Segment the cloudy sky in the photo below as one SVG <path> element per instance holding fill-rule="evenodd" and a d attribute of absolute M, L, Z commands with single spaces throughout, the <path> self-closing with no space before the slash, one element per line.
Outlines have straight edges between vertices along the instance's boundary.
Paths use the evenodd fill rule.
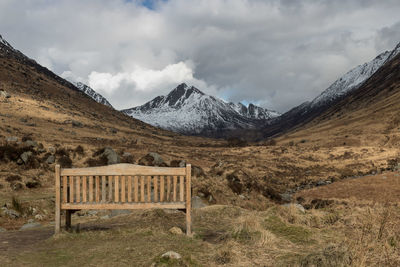
<path fill-rule="evenodd" d="M 312 99 L 348 70 L 373 58 L 383 51 L 392 49 L 400 40 L 400 0 L 365 0 L 343 1 L 321 0 L 194 0 L 130 0 L 0 0 L 0 34 L 15 47 L 68 80 L 84 82 L 105 96 L 118 109 L 140 105 L 160 94 L 166 94 L 179 83 L 184 82 L 195 86 L 207 93 L 215 95 L 229 101 L 253 102 L 265 107 L 283 112 L 307 100 Z"/>

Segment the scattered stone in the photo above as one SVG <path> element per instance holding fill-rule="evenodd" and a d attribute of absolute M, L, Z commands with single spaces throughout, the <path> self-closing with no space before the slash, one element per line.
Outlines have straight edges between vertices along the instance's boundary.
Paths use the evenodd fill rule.
<path fill-rule="evenodd" d="M 139 160 L 138 164 L 140 165 L 149 166 L 166 166 L 162 158 L 159 154 L 154 152 L 150 152 Z"/>
<path fill-rule="evenodd" d="M 106 148 L 105 148 L 103 153 L 101 154 L 104 155 L 107 159 L 107 165 L 116 164 L 120 163 L 120 158 L 119 156 L 112 148 L 108 147 Z"/>
<path fill-rule="evenodd" d="M 0 234 L 2 232 L 6 232 L 7 230 L 1 227 L 0 228 Z"/>
<path fill-rule="evenodd" d="M 110 215 L 103 215 L 105 216 L 101 216 L 100 219 L 109 219 L 110 217 Z"/>
<path fill-rule="evenodd" d="M 53 154 L 55 153 L 56 149 L 53 147 L 48 147 L 48 151 Z"/>
<path fill-rule="evenodd" d="M 24 142 L 24 145 L 27 147 L 36 147 L 38 146 L 37 142 L 36 142 L 32 140 L 28 140 Z"/>
<path fill-rule="evenodd" d="M 125 214 L 130 214 L 131 212 L 131 210 L 111 210 L 110 218 L 111 217 L 113 217 Z"/>
<path fill-rule="evenodd" d="M 98 213 L 98 211 L 94 210 L 90 210 L 86 213 L 90 216 L 96 216 Z"/>
<path fill-rule="evenodd" d="M 25 162 L 25 164 L 28 163 L 29 160 L 32 155 L 32 152 L 31 151 L 27 151 L 23 153 L 20 155 L 21 160 L 22 160 L 24 164 Z"/>
<path fill-rule="evenodd" d="M 186 166 L 186 162 L 183 160 L 172 160 L 170 163 L 170 167 L 184 167 Z"/>
<path fill-rule="evenodd" d="M 292 200 L 292 194 L 288 193 L 284 193 L 280 194 L 280 197 L 283 202 L 291 202 Z"/>
<path fill-rule="evenodd" d="M 191 168 L 191 175 L 194 177 L 201 177 L 201 176 L 205 177 L 205 174 L 202 168 L 194 165 L 192 165 Z"/>
<path fill-rule="evenodd" d="M 55 163 L 55 156 L 54 155 L 50 155 L 47 159 L 46 162 L 47 164 L 51 164 Z"/>
<path fill-rule="evenodd" d="M 111 128 L 110 131 L 111 133 L 115 134 L 119 131 L 117 129 L 113 128 Z"/>
<path fill-rule="evenodd" d="M 179 235 L 183 234 L 183 231 L 178 227 L 173 227 L 169 229 L 169 231 L 170 233 L 175 235 Z"/>
<path fill-rule="evenodd" d="M 17 142 L 18 141 L 18 137 L 14 136 L 9 136 L 11 137 L 7 137 L 6 140 L 6 141 L 10 143 L 11 142 Z"/>
<path fill-rule="evenodd" d="M 182 258 L 180 254 L 176 252 L 172 251 L 169 251 L 163 254 L 162 255 L 161 257 L 163 258 L 170 259 L 180 259 Z"/>
<path fill-rule="evenodd" d="M 286 207 L 290 207 L 292 206 L 296 208 L 303 213 L 305 213 L 305 209 L 301 204 L 293 203 L 290 203 L 282 205 Z"/>
<path fill-rule="evenodd" d="M 25 118 L 21 118 L 20 121 L 21 122 L 26 123 L 29 121 Z"/>
<path fill-rule="evenodd" d="M 13 219 L 19 218 L 22 215 L 19 212 L 12 209 L 9 209 L 5 207 L 2 208 L 5 215 Z"/>
<path fill-rule="evenodd" d="M 317 186 L 322 186 L 326 185 L 331 184 L 331 181 L 327 180 L 328 181 L 318 181 L 316 185 Z"/>
<path fill-rule="evenodd" d="M 10 98 L 11 97 L 9 93 L 3 90 L 0 90 L 0 96 L 4 98 Z"/>
<path fill-rule="evenodd" d="M 19 182 L 15 181 L 17 182 L 12 182 L 10 185 L 11 189 L 15 191 L 18 191 L 23 189 L 24 187 L 23 183 Z"/>
<path fill-rule="evenodd" d="M 129 157 L 133 155 L 129 152 L 124 152 L 122 156 L 123 157 Z"/>
<path fill-rule="evenodd" d="M 37 223 L 31 222 L 33 223 L 28 223 L 23 225 L 19 230 L 24 230 L 36 228 L 43 226 L 39 223 Z"/>
<path fill-rule="evenodd" d="M 43 217 L 45 216 L 38 214 L 36 216 L 35 214 L 35 219 L 41 221 L 45 218 Z"/>
<path fill-rule="evenodd" d="M 191 200 L 192 204 L 192 208 L 195 209 L 202 208 L 207 206 L 199 196 L 193 196 Z"/>

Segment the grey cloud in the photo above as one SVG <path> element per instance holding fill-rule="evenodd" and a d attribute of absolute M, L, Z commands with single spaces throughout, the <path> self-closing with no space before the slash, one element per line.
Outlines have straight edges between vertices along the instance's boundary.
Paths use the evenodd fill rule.
<path fill-rule="evenodd" d="M 17 1 L 3 0 L 0 4 L 0 34 L 29 56 L 49 67 L 58 74 L 98 86 L 97 90 L 106 96 L 116 108 L 126 108 L 143 103 L 160 94 L 165 94 L 179 81 L 193 83 L 208 93 L 217 95 L 231 101 L 247 101 L 256 103 L 282 112 L 316 96 L 336 79 L 350 69 L 371 59 L 384 50 L 392 49 L 400 40 L 400 2 L 393 0 L 384 1 L 366 0 L 340 1 L 316 0 L 297 1 L 289 0 L 252 1 L 236 0 L 174 0 L 157 2 L 153 11 L 139 5 L 140 1 L 104 0 Z M 102 83 L 92 77 L 102 77 L 107 80 Z"/>

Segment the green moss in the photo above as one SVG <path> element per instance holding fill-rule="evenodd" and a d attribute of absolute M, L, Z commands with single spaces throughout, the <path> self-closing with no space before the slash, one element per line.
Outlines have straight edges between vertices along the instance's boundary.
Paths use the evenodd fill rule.
<path fill-rule="evenodd" d="M 265 221 L 265 225 L 266 229 L 270 231 L 276 235 L 280 237 L 282 237 L 294 243 L 301 243 L 310 242 L 311 236 L 311 231 L 308 230 L 300 226 L 288 225 L 283 222 L 279 217 L 275 216 L 269 216 Z"/>

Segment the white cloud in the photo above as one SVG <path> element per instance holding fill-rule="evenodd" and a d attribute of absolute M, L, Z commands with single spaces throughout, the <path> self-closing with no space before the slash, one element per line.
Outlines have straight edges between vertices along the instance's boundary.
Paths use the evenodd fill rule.
<path fill-rule="evenodd" d="M 361 0 L 341 1 L 309 0 L 302 1 L 282 0 L 181 0 L 157 1 L 153 11 L 140 5 L 141 1 L 107 0 L 60 0 L 56 1 L 42 0 L 35 1 L 25 0 L 14 1 L 4 0 L 0 3 L 0 33 L 15 47 L 66 78 L 87 83 L 106 96 L 116 108 L 126 108 L 142 104 L 158 95 L 168 93 L 177 83 L 184 82 L 195 85 L 208 93 L 223 97 L 227 100 L 256 102 L 273 109 L 284 111 L 304 101 L 313 98 L 351 68 L 370 60 L 383 50 L 390 49 L 400 41 L 400 1 Z"/>

